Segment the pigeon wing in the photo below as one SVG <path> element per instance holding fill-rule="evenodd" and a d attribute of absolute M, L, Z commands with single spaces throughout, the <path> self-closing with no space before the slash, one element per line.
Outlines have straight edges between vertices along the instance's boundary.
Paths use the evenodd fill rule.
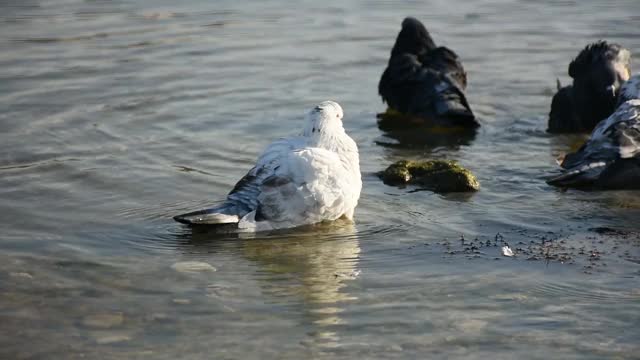
<path fill-rule="evenodd" d="M 551 185 L 562 186 L 592 185 L 597 181 L 607 181 L 599 178 L 605 172 L 610 173 L 614 170 L 624 166 L 621 161 L 638 157 L 640 153 L 640 100 L 633 100 L 622 104 L 615 113 L 597 125 L 588 141 L 576 152 L 566 156 L 561 166 L 566 170 L 559 176 L 546 181 Z M 625 162 L 625 164 L 636 164 L 632 163 Z"/>
<path fill-rule="evenodd" d="M 378 86 L 379 93 L 385 102 L 391 107 L 401 112 L 408 112 L 408 105 L 417 85 L 421 79 L 422 65 L 417 56 L 410 54 L 400 54 L 391 58 L 387 67 L 383 73 Z"/>
<path fill-rule="evenodd" d="M 635 156 L 640 153 L 640 100 L 635 100 L 624 103 L 608 118 L 598 124 L 592 133 L 588 141 L 575 153 L 567 155 L 562 164 L 562 168 L 569 169 L 590 163 L 599 162 L 611 162 L 619 158 L 630 158 Z"/>
<path fill-rule="evenodd" d="M 453 51 L 446 47 L 439 47 L 425 54 L 422 59 L 423 66 L 437 71 L 450 76 L 453 81 L 460 90 L 465 91 L 467 84 L 467 76 L 461 61 L 457 54 Z"/>
<path fill-rule="evenodd" d="M 227 200 L 232 202 L 245 211 L 239 215 L 243 216 L 247 213 L 256 210 L 258 206 L 258 197 L 262 190 L 262 185 L 266 179 L 275 176 L 277 172 L 286 160 L 289 153 L 302 145 L 304 139 L 298 138 L 291 138 L 287 139 L 280 139 L 270 144 L 259 157 L 255 165 L 233 188 L 228 195 Z"/>

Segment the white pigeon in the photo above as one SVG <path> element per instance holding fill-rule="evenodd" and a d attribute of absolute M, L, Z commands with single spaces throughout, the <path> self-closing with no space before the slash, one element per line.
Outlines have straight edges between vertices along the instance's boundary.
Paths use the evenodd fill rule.
<path fill-rule="evenodd" d="M 561 165 L 565 169 L 562 174 L 547 181 L 551 185 L 566 187 L 591 187 L 601 189 L 640 189 L 640 74 L 636 74 L 624 83 L 620 92 L 619 105 L 614 113 L 596 126 L 587 142 L 576 152 L 567 155 Z"/>
<path fill-rule="evenodd" d="M 195 225 L 204 224 L 237 224 L 238 229 L 245 231 L 260 231 L 287 228 L 335 220 L 342 217 L 352 220 L 362 187 L 358 149 L 354 140 L 346 134 L 342 124 L 343 110 L 337 102 L 325 101 L 314 107 L 306 117 L 303 131 L 301 135 L 278 140 L 270 144 L 259 157 L 255 165 L 235 186 L 221 205 L 212 208 L 189 213 L 173 217 L 178 222 Z"/>

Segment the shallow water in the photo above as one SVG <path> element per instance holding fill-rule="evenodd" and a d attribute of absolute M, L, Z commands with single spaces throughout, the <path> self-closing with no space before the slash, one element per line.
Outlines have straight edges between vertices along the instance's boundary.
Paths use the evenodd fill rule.
<path fill-rule="evenodd" d="M 640 3 L 635 0 L 610 2 L 478 1 L 455 5 L 448 1 L 418 2 L 301 2 L 173 1 L 7 0 L 0 2 L 0 286 L 0 358 L 152 358 L 156 359 L 245 358 L 506 358 L 635 358 L 640 350 L 640 226 L 640 192 L 563 192 L 546 185 L 543 177 L 556 169 L 555 158 L 580 142 L 580 137 L 550 136 L 543 131 L 556 78 L 567 84 L 566 65 L 586 43 L 599 39 L 618 41 L 640 57 Z M 270 140 L 296 132 L 307 109 L 326 98 L 339 101 L 345 110 L 345 127 L 360 146 L 364 188 L 355 221 L 254 236 L 194 231 L 172 221 L 171 216 L 221 200 Z M 407 147 L 394 146 L 394 137 L 377 129 L 375 114 L 385 109 L 377 93 L 377 83 L 402 20 L 408 14 L 423 20 L 437 41 L 459 52 L 469 75 L 468 97 L 483 126 L 475 138 L 432 146 L 419 142 Z M 373 174 L 399 158 L 454 158 L 478 175 L 482 191 L 472 195 L 440 195 L 384 186 Z M 518 251 L 514 259 L 499 256 L 503 241 Z"/>

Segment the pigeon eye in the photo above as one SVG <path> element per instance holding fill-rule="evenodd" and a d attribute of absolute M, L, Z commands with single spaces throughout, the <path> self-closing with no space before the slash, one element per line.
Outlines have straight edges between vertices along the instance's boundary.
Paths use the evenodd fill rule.
<path fill-rule="evenodd" d="M 338 114 L 336 114 L 336 118 L 339 118 L 341 116 Z"/>

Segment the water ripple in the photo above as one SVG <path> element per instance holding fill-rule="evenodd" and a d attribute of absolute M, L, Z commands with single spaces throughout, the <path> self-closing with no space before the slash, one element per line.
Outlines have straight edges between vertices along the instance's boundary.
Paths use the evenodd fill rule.
<path fill-rule="evenodd" d="M 555 299 L 555 302 L 559 304 L 565 303 L 572 304 L 584 302 L 619 303 L 626 303 L 632 301 L 640 301 L 640 295 L 632 292 L 627 289 L 623 290 L 606 289 L 606 287 L 588 287 L 584 284 L 565 282 L 561 283 L 547 282 L 539 282 L 526 291 L 530 294 L 542 298 L 550 298 Z"/>

